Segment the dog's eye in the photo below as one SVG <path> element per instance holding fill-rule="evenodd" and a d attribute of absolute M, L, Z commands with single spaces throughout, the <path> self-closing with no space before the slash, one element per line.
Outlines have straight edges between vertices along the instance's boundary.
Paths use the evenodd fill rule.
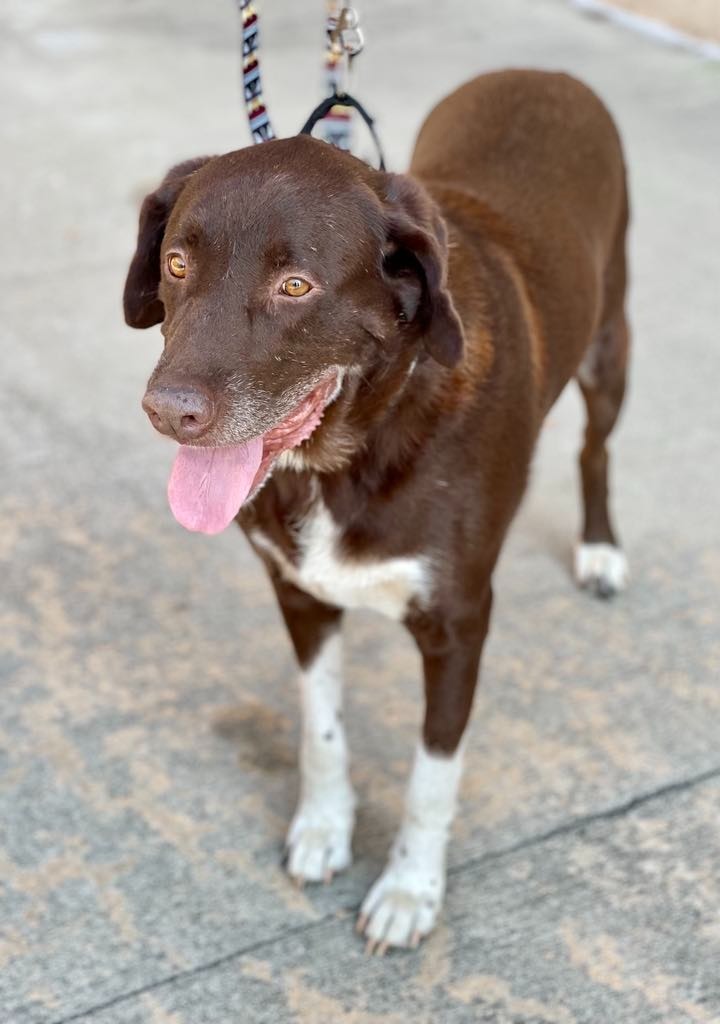
<path fill-rule="evenodd" d="M 308 293 L 312 287 L 309 282 L 299 277 L 292 277 L 282 282 L 281 291 L 285 294 L 292 297 L 299 297 Z"/>
<path fill-rule="evenodd" d="M 185 260 L 179 253 L 171 253 L 167 259 L 167 264 L 169 272 L 173 277 L 182 278 L 186 277 L 187 265 Z"/>

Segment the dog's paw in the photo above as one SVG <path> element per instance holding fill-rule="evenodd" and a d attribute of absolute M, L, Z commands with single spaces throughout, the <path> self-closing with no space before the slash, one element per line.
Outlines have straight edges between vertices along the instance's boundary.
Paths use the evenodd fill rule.
<path fill-rule="evenodd" d="M 628 563 L 624 554 L 617 546 L 607 543 L 578 543 L 575 552 L 575 576 L 579 586 L 589 590 L 599 597 L 608 598 L 625 588 L 628 580 Z"/>
<path fill-rule="evenodd" d="M 300 886 L 305 882 L 330 882 L 333 875 L 348 868 L 352 862 L 351 842 L 353 825 L 353 814 L 330 808 L 305 807 L 301 805 L 295 815 L 286 840 L 286 864 L 288 873 Z"/>
<path fill-rule="evenodd" d="M 444 882 L 441 869 L 432 875 L 414 870 L 404 870 L 401 866 L 391 864 L 373 885 L 362 905 L 356 929 L 367 938 L 366 952 L 383 955 L 388 948 L 416 948 L 421 940 L 431 932 L 435 925 L 442 905 L 444 892 Z"/>

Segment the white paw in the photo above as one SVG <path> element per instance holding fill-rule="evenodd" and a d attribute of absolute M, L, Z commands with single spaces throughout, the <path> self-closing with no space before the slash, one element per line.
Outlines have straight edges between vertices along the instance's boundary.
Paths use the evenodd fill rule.
<path fill-rule="evenodd" d="M 391 947 L 414 948 L 435 926 L 444 897 L 444 870 L 441 866 L 433 873 L 420 872 L 415 868 L 405 869 L 400 865 L 391 863 L 370 890 L 362 905 L 356 929 L 367 938 L 367 952 L 382 955 Z"/>
<path fill-rule="evenodd" d="M 352 862 L 351 842 L 353 825 L 353 813 L 330 806 L 301 805 L 296 813 L 289 830 L 286 842 L 288 874 L 301 885 L 305 882 L 329 882 L 335 874 L 349 867 Z"/>
<path fill-rule="evenodd" d="M 624 553 L 617 547 L 608 543 L 579 543 L 575 550 L 575 574 L 577 582 L 581 587 L 590 589 L 598 596 L 606 598 L 624 589 L 628 580 L 628 564 Z"/>

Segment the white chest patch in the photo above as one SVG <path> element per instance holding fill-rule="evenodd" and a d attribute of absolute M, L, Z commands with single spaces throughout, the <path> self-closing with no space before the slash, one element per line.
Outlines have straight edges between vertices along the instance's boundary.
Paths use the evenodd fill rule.
<path fill-rule="evenodd" d="M 430 564 L 426 557 L 403 557 L 377 561 L 355 560 L 338 553 L 339 531 L 323 501 L 318 500 L 297 530 L 297 541 L 300 552 L 299 563 L 295 564 L 257 527 L 252 532 L 252 541 L 271 556 L 287 580 L 320 600 L 345 608 L 366 608 L 375 610 L 395 619 L 403 619 L 410 601 L 414 599 L 422 605 L 427 603 L 431 586 Z"/>

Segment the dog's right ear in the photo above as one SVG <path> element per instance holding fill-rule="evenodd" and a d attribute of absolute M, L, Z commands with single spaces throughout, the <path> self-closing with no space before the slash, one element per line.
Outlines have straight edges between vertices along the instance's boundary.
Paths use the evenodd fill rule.
<path fill-rule="evenodd" d="M 212 158 L 203 157 L 186 161 L 172 168 L 166 175 L 158 189 L 145 197 L 140 212 L 137 246 L 129 268 L 124 290 L 123 303 L 125 320 L 128 325 L 137 328 L 147 328 L 163 321 L 164 317 L 164 306 L 158 295 L 160 279 L 160 252 L 165 229 L 173 207 L 191 175 Z"/>

